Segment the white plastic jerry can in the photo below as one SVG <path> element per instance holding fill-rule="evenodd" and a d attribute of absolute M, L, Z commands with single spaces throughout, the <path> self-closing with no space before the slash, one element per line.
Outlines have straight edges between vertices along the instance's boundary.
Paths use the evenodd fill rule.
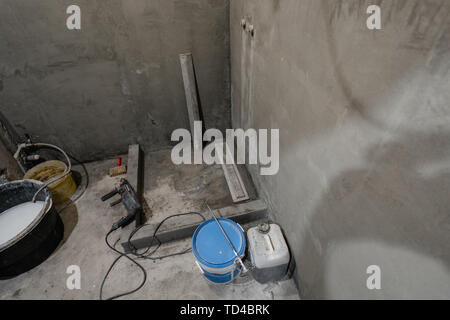
<path fill-rule="evenodd" d="M 263 224 L 257 227 L 252 228 L 247 232 L 249 252 L 249 256 L 253 266 L 252 274 L 255 280 L 262 284 L 281 280 L 287 275 L 290 259 L 290 253 L 285 239 L 280 227 L 275 224 Z"/>

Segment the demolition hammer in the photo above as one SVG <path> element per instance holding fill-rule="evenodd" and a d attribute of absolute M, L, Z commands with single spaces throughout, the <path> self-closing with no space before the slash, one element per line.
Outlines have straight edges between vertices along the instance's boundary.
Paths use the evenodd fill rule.
<path fill-rule="evenodd" d="M 104 202 L 118 194 L 122 197 L 120 200 L 113 203 L 112 206 L 122 202 L 126 210 L 126 214 L 117 222 L 112 226 L 112 232 L 127 225 L 128 225 L 135 217 L 139 224 L 142 217 L 142 206 L 137 197 L 135 192 L 129 183 L 126 179 L 121 179 L 118 187 L 100 199 Z"/>

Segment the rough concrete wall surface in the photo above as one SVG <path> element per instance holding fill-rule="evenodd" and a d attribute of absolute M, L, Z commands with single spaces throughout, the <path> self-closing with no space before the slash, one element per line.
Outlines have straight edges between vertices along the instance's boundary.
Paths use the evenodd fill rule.
<path fill-rule="evenodd" d="M 66 11 L 73 1 L 61 0 L 31 1 L 27 0 L 0 0 L 0 101 L 0 108 L 20 134 L 30 133 L 36 141 L 58 144 L 83 160 L 91 160 L 126 152 L 129 144 L 139 143 L 148 151 L 170 146 L 170 135 L 174 129 L 189 127 L 179 59 L 179 53 L 192 52 L 194 56 L 202 106 L 207 126 L 222 129 L 228 128 L 230 120 L 229 67 L 229 0 L 80 0 L 75 3 L 81 7 L 81 30 L 69 31 L 66 26 L 66 21 L 69 16 Z"/>
<path fill-rule="evenodd" d="M 450 298 L 450 37 L 450 0 L 392 0 L 388 1 L 334 0 L 231 0 L 231 15 L 232 117 L 235 128 L 280 128 L 280 171 L 277 176 L 260 177 L 255 167 L 250 167 L 261 194 L 268 200 L 276 220 L 284 229 L 297 263 L 296 276 L 302 298 L 344 299 L 415 298 L 437 299 Z M 377 4 L 381 7 L 382 30 L 369 30 L 366 25 L 368 5 Z M 377 264 L 381 269 L 381 290 L 368 290 L 367 285 L 367 267 Z M 242 29 L 240 24 L 242 17 L 254 25 L 256 35 L 253 40 Z"/>
<path fill-rule="evenodd" d="M 11 154 L 7 149 L 3 142 L 0 139 L 0 177 L 5 174 L 9 181 L 10 180 L 15 180 L 19 179 L 23 177 L 23 173 L 21 172 L 19 167 L 18 165 Z M 0 182 L 1 184 L 1 179 Z"/>

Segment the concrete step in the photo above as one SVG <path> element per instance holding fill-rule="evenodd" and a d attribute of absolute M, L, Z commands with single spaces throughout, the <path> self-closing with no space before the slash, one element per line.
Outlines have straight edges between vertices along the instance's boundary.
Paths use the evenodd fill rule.
<path fill-rule="evenodd" d="M 263 200 L 259 199 L 214 210 L 216 216 L 230 219 L 242 225 L 261 220 L 266 219 L 268 215 L 267 206 Z M 192 236 L 197 228 L 203 221 L 200 217 L 195 215 L 169 220 L 158 230 L 157 237 L 162 243 L 184 239 Z M 137 249 L 147 248 L 152 241 L 153 235 L 159 223 L 151 223 L 144 226 L 132 236 L 131 244 Z M 124 251 L 128 253 L 132 251 L 128 241 L 130 237 L 134 232 L 134 228 L 123 228 L 120 241 Z M 212 219 L 213 217 L 209 211 L 201 213 L 207 219 Z"/>

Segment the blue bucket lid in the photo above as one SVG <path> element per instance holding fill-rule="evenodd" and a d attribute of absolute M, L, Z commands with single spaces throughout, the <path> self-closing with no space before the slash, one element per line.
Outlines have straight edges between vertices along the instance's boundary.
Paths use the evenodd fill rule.
<path fill-rule="evenodd" d="M 236 258 L 237 258 L 217 223 L 213 218 L 200 225 L 195 232 L 192 241 L 192 248 L 194 255 L 199 262 L 209 268 L 225 268 L 233 265 Z M 244 254 L 246 243 L 244 234 L 240 226 L 231 220 L 223 218 L 218 218 L 219 222 L 236 250 L 241 257 Z"/>

